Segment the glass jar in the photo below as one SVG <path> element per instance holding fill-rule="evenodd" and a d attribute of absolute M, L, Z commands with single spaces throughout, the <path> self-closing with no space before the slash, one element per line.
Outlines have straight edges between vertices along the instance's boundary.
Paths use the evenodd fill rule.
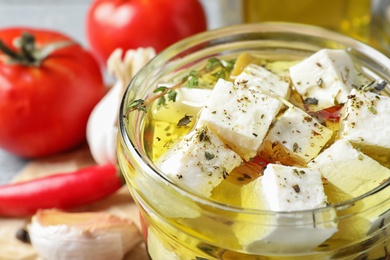
<path fill-rule="evenodd" d="M 386 55 L 390 55 L 390 0 L 377 0 L 374 8 L 374 12 L 375 16 L 374 17 L 372 26 L 373 34 L 373 39 L 375 39 L 374 46 L 383 51 Z"/>
<path fill-rule="evenodd" d="M 144 236 L 150 257 L 154 260 L 159 259 L 346 259 L 388 259 L 390 246 L 389 228 L 390 212 L 390 181 L 386 180 L 378 188 L 358 197 L 339 204 L 317 209 L 297 212 L 275 212 L 245 208 L 231 205 L 206 198 L 176 185 L 157 169 L 150 155 L 151 143 L 155 137 L 150 122 L 151 114 L 139 110 L 128 113 L 128 106 L 135 100 L 144 100 L 153 95 L 157 85 L 214 57 L 230 59 L 245 51 L 270 58 L 301 59 L 323 48 L 346 49 L 366 74 L 373 78 L 379 78 L 390 82 L 390 60 L 379 52 L 364 44 L 348 37 L 318 27 L 287 23 L 259 23 L 233 26 L 206 32 L 181 41 L 162 52 L 139 72 L 129 85 L 125 93 L 120 110 L 120 131 L 118 145 L 118 156 L 119 164 L 134 199 L 139 207 Z M 242 241 L 274 229 L 278 230 L 277 243 L 271 243 L 261 240 L 250 246 L 244 246 Z M 311 245 L 319 233 L 336 227 L 343 235 L 333 236 L 318 245 Z M 355 229 L 364 231 L 355 233 Z"/>
<path fill-rule="evenodd" d="M 349 35 L 365 42 L 369 42 L 370 38 L 371 6 L 372 0 L 361 0 L 357 1 L 351 0 L 330 0 L 326 1 L 308 0 L 300 0 L 296 1 L 284 0 L 276 0 L 272 1 L 262 0 L 243 0 L 243 18 L 246 23 L 275 21 L 282 22 L 289 22 L 302 23 L 319 26 L 340 32 Z"/>

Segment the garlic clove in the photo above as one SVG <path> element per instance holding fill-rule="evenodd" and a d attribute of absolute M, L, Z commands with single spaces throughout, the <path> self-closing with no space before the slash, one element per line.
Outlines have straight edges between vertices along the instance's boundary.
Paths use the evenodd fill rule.
<path fill-rule="evenodd" d="M 118 81 L 114 85 L 109 91 L 95 107 L 91 113 L 87 125 L 87 140 L 92 155 L 95 161 L 100 165 L 108 163 L 116 164 L 116 140 L 118 128 L 117 127 L 117 118 L 118 114 L 117 110 L 119 109 L 122 92 L 122 83 Z"/>
<path fill-rule="evenodd" d="M 154 48 L 138 48 L 137 50 L 127 50 L 122 60 L 123 52 L 121 49 L 116 49 L 110 56 L 107 62 L 107 67 L 108 73 L 112 74 L 116 79 L 115 84 L 95 107 L 91 113 L 87 125 L 87 130 L 86 134 L 91 153 L 95 161 L 99 164 L 116 163 L 116 141 L 118 129 L 117 124 L 120 103 L 126 86 L 139 70 L 156 55 Z"/>
<path fill-rule="evenodd" d="M 111 214 L 102 212 L 80 213 L 69 213 L 52 209 L 50 210 L 39 210 L 33 217 L 31 222 L 28 227 L 31 243 L 41 257 L 45 259 L 55 260 L 76 259 L 86 259 L 103 260 L 107 259 L 114 260 L 121 260 L 125 255 L 129 251 L 142 241 L 142 237 L 138 229 L 133 222 L 127 219 L 120 218 Z"/>

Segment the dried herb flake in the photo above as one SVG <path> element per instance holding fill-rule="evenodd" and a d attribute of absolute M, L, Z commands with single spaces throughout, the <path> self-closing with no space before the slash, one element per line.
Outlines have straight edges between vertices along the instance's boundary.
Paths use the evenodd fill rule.
<path fill-rule="evenodd" d="M 211 159 L 215 158 L 215 154 L 205 151 L 205 158 L 208 160 L 213 160 Z"/>
<path fill-rule="evenodd" d="M 187 126 L 190 122 L 191 124 L 191 120 L 192 116 L 188 115 L 186 115 L 182 118 L 181 118 L 177 124 L 177 126 Z"/>
<path fill-rule="evenodd" d="M 317 99 L 313 97 L 310 97 L 303 100 L 304 104 L 313 105 L 318 105 L 318 101 L 319 103 L 318 99 Z"/>
<path fill-rule="evenodd" d="M 298 184 L 293 185 L 292 187 L 296 193 L 299 193 L 300 192 L 300 188 Z"/>

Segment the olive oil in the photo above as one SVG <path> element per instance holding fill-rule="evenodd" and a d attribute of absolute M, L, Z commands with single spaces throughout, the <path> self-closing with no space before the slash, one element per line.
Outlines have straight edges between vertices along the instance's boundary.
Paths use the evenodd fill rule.
<path fill-rule="evenodd" d="M 368 42 L 370 38 L 371 6 L 371 0 L 329 0 L 325 1 L 311 0 L 298 0 L 294 1 L 290 0 L 243 0 L 243 12 L 244 22 L 249 23 L 271 21 L 279 21 L 299 23 L 309 24 L 323 27 L 349 35 L 363 41 Z"/>

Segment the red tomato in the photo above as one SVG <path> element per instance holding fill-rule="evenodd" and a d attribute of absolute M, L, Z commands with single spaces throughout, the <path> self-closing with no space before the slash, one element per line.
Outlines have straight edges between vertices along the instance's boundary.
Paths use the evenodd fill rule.
<path fill-rule="evenodd" d="M 37 50 L 50 44 L 66 41 L 75 42 L 68 37 L 57 32 L 28 28 L 8 28 L 0 30 L 0 40 L 14 52 L 8 55 L 0 47 L 0 147 L 14 154 L 28 158 L 39 157 L 60 152 L 74 147 L 82 143 L 85 139 L 86 124 L 90 113 L 99 100 L 104 96 L 105 90 L 99 65 L 92 55 L 77 44 L 70 45 L 54 50 L 45 59 L 38 61 L 34 61 L 26 55 L 22 55 L 19 49 L 13 46 L 15 40 L 21 37 L 22 32 L 27 32 L 35 38 L 35 45 Z M 16 57 L 16 59 L 11 59 L 10 55 Z M 15 53 L 19 56 L 19 61 Z"/>
<path fill-rule="evenodd" d="M 141 47 L 152 47 L 158 52 L 172 44 L 184 38 L 207 29 L 205 13 L 201 4 L 198 0 L 94 0 L 88 11 L 86 22 L 87 37 L 92 50 L 94 51 L 103 64 L 112 52 L 117 48 L 122 48 L 123 50 L 134 49 Z"/>

